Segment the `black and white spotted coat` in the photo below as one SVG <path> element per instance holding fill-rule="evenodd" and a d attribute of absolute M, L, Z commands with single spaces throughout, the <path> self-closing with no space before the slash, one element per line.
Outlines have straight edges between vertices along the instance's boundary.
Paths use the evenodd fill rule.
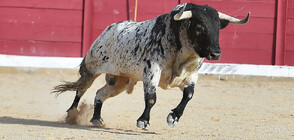
<path fill-rule="evenodd" d="M 161 15 L 154 19 L 142 22 L 126 21 L 115 23 L 107 27 L 103 33 L 98 37 L 92 45 L 85 58 L 85 63 L 88 70 L 92 73 L 98 74 L 103 73 L 120 76 L 125 76 L 130 78 L 132 84 L 128 85 L 133 87 L 135 82 L 146 79 L 154 86 L 159 86 L 164 89 L 175 87 L 182 89 L 187 85 L 193 83 L 195 84 L 198 78 L 197 70 L 199 69 L 203 62 L 203 58 L 198 55 L 193 48 L 198 45 L 192 43 L 187 36 L 188 29 L 186 28 L 190 22 L 182 21 L 175 21 L 173 18 L 174 14 L 181 9 L 182 5 L 175 7 L 171 13 L 167 14 Z M 145 71 L 144 68 L 149 68 L 152 72 Z"/>

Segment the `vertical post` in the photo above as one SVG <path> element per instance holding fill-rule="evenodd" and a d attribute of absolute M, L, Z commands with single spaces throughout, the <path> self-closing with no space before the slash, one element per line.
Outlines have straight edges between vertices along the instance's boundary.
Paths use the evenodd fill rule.
<path fill-rule="evenodd" d="M 88 50 L 92 43 L 92 17 L 93 7 L 92 0 L 84 0 L 84 7 L 83 24 L 83 35 L 82 39 L 83 37 L 82 50 L 82 57 L 85 56 Z"/>
<path fill-rule="evenodd" d="M 134 20 L 136 23 L 137 19 L 137 10 L 138 4 L 138 0 L 135 0 L 135 5 L 134 16 Z"/>
<path fill-rule="evenodd" d="M 127 20 L 130 20 L 130 5 L 129 0 L 126 0 L 126 8 L 127 16 Z"/>
<path fill-rule="evenodd" d="M 276 36 L 275 56 L 275 65 L 284 65 L 284 52 L 285 44 L 286 38 L 285 40 L 286 34 L 286 28 L 287 10 L 288 10 L 287 8 L 288 0 L 277 0 L 277 11 Z"/>

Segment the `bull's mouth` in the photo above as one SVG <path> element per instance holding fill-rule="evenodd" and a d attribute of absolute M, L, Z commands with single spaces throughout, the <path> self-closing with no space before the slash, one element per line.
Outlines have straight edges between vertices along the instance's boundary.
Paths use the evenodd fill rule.
<path fill-rule="evenodd" d="M 209 60 L 219 60 L 220 59 L 221 53 L 211 53 L 207 56 L 205 57 Z"/>

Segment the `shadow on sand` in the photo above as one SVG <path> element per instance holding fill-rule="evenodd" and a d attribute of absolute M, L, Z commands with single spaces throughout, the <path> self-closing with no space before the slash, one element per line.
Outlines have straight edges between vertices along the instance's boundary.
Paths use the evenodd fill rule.
<path fill-rule="evenodd" d="M 85 125 L 70 125 L 65 123 L 50 121 L 43 120 L 29 119 L 18 118 L 8 117 L 0 117 L 0 124 L 18 124 L 25 125 L 40 126 L 51 127 L 62 128 L 75 129 L 79 129 L 93 131 L 103 132 L 116 134 L 131 135 L 138 135 L 145 134 L 158 135 L 158 133 L 147 131 L 142 130 L 142 131 L 127 130 L 123 129 L 111 128 L 98 128 Z"/>

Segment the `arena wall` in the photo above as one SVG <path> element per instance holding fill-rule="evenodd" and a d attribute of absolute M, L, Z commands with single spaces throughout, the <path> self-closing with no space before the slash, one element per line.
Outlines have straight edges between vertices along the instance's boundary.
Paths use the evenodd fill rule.
<path fill-rule="evenodd" d="M 29 56 L 80 57 L 85 56 L 91 44 L 101 33 L 107 26 L 115 22 L 126 20 L 134 20 L 135 8 L 135 0 L 48 0 L 0 0 L 0 54 Z M 159 0 L 138 0 L 136 21 L 142 21 L 154 18 L 159 15 L 168 12 L 175 6 L 180 3 L 190 2 L 202 5 L 206 4 L 213 7 L 222 12 L 238 18 L 244 18 L 250 10 L 251 18 L 249 23 L 243 26 L 235 25 L 231 25 L 220 32 L 220 44 L 222 51 L 222 55 L 221 60 L 216 63 L 254 64 L 263 65 L 283 65 L 294 66 L 294 0 Z"/>

